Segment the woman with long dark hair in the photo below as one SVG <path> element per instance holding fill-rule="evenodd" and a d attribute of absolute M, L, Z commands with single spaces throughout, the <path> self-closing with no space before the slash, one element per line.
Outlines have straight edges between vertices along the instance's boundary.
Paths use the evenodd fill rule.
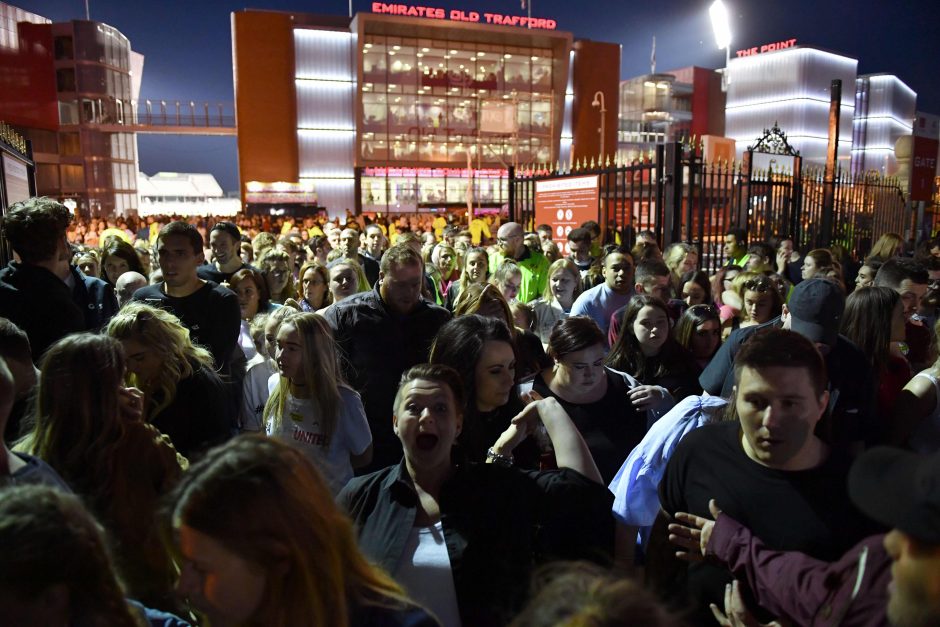
<path fill-rule="evenodd" d="M 648 422 L 646 412 L 638 410 L 629 400 L 631 390 L 641 384 L 628 374 L 609 369 L 604 362 L 606 351 L 604 334 L 592 319 L 586 316 L 577 316 L 564 319 L 553 328 L 549 341 L 548 353 L 554 363 L 536 375 L 531 388 L 544 398 L 555 397 L 571 418 L 588 446 L 605 483 L 611 481 L 622 463 L 625 454 L 640 442 L 647 430 Z"/>
<path fill-rule="evenodd" d="M 905 341 L 904 308 L 900 295 L 892 288 L 871 286 L 854 290 L 846 299 L 840 332 L 858 346 L 867 357 L 878 384 L 877 392 L 878 412 L 886 432 L 898 395 L 912 377 L 911 369 L 906 359 L 892 350 L 892 346 Z"/>
<path fill-rule="evenodd" d="M 153 522 L 159 499 L 173 487 L 188 463 L 176 453 L 170 441 L 155 428 L 138 419 L 142 407 L 140 393 L 124 387 L 125 358 L 120 342 L 106 335 L 78 334 L 64 338 L 50 348 L 43 357 L 33 430 L 17 445 L 48 463 L 88 505 L 114 536 L 118 567 L 131 595 L 147 604 L 173 610 L 172 582 L 175 569 L 162 544 Z"/>
<path fill-rule="evenodd" d="M 178 590 L 213 626 L 246 625 L 311 625 L 365 627 L 372 625 L 408 625 L 432 627 L 438 623 L 423 610 L 409 601 L 396 583 L 386 573 L 370 564 L 357 549 L 353 525 L 334 503 L 333 495 L 313 464 L 302 453 L 284 442 L 258 435 L 245 435 L 213 450 L 190 469 L 167 500 L 166 524 L 182 562 Z"/>
<path fill-rule="evenodd" d="M 643 408 L 661 401 L 669 393 L 676 402 L 690 395 L 702 393 L 698 380 L 699 369 L 689 353 L 675 342 L 671 335 L 668 309 L 664 302 L 659 299 L 644 295 L 633 296 L 624 313 L 620 336 L 608 355 L 606 363 L 613 368 L 631 375 L 643 384 L 631 391 L 631 398 L 637 406 Z"/>
<path fill-rule="evenodd" d="M 524 408 L 524 402 L 520 399 L 517 383 L 517 353 L 511 332 L 503 321 L 492 317 L 469 314 L 452 319 L 440 329 L 432 345 L 429 359 L 430 363 L 448 366 L 459 373 L 466 391 L 465 404 L 461 409 L 464 419 L 464 428 L 458 439 L 463 453 L 472 461 L 483 461 L 488 448 L 510 424 L 511 419 Z M 522 467 L 537 468 L 539 451 L 534 441 L 529 441 L 517 451 L 518 462 Z"/>

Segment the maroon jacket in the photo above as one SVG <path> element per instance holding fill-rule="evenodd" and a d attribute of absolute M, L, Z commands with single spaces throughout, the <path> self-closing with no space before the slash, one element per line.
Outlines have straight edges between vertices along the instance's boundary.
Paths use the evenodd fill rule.
<path fill-rule="evenodd" d="M 800 552 L 771 550 L 745 527 L 727 515 L 723 514 L 717 520 L 706 548 L 707 556 L 725 563 L 736 578 L 747 584 L 759 604 L 776 616 L 788 619 L 799 625 L 815 627 L 889 627 L 886 612 L 892 561 L 883 547 L 883 535 L 870 536 L 857 544 L 835 562 L 820 561 Z"/>

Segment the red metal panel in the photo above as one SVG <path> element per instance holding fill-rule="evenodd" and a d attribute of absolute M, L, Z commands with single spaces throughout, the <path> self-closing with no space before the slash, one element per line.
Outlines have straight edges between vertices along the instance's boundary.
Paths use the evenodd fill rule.
<path fill-rule="evenodd" d="M 20 44 L 17 50 L 0 50 L 0 119 L 15 126 L 57 131 L 59 127 L 52 29 L 50 24 L 31 24 L 26 22 L 18 24 Z"/>

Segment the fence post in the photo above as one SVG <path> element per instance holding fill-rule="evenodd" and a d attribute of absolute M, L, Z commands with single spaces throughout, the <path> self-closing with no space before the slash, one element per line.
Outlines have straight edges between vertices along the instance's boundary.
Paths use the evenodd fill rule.
<path fill-rule="evenodd" d="M 517 188 L 515 178 L 515 167 L 511 164 L 508 168 L 509 188 L 509 205 L 508 210 L 509 216 L 509 220 L 514 222 L 517 221 L 515 216 L 516 198 Z M 470 220 L 474 219 L 473 218 L 472 214 L 469 219 Z"/>
<path fill-rule="evenodd" d="M 682 148 L 680 142 L 672 142 L 665 145 L 664 163 L 662 179 L 663 199 L 663 248 L 681 239 L 682 185 L 683 181 L 681 160 L 682 156 Z"/>
<path fill-rule="evenodd" d="M 838 155 L 839 123 L 841 104 L 842 82 L 839 78 L 831 81 L 831 95 L 829 115 L 829 128 L 827 157 L 823 190 L 823 201 L 821 227 L 816 246 L 821 247 L 827 247 L 831 244 L 833 228 L 834 228 L 833 217 L 835 197 L 835 189 L 836 167 Z"/>

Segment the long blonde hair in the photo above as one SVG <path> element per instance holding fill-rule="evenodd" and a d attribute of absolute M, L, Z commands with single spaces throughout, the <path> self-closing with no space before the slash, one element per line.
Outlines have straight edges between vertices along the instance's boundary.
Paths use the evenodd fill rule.
<path fill-rule="evenodd" d="M 236 555 L 264 569 L 267 583 L 259 606 L 248 625 L 326 625 L 342 627 L 349 625 L 349 601 L 391 607 L 405 605 L 404 593 L 388 574 L 368 562 L 359 550 L 351 521 L 337 506 L 326 482 L 304 454 L 287 443 L 259 435 L 244 435 L 208 452 L 183 478 L 170 498 L 169 519 L 173 526 L 185 525 L 214 539 Z"/>
<path fill-rule="evenodd" d="M 189 331 L 176 316 L 169 312 L 140 302 L 131 302 L 126 305 L 109 321 L 105 334 L 119 340 L 131 339 L 140 343 L 160 356 L 163 366 L 156 381 L 146 383 L 146 392 L 151 402 L 147 418 L 151 420 L 174 401 L 178 382 L 194 374 L 200 367 L 213 368 L 213 358 L 208 350 L 192 343 Z"/>
<path fill-rule="evenodd" d="M 340 408 L 339 385 L 345 385 L 339 366 L 331 329 L 323 317 L 314 313 L 297 313 L 289 314 L 282 320 L 279 329 L 288 324 L 296 328 L 300 337 L 303 374 L 303 382 L 293 382 L 309 391 L 311 400 L 316 403 L 325 435 L 330 438 L 335 430 Z M 290 390 L 291 381 L 286 377 L 280 376 L 276 387 L 268 399 L 263 412 L 263 419 L 266 424 L 270 420 L 270 432 L 274 433 L 279 431 L 284 417 L 286 400 Z"/>

